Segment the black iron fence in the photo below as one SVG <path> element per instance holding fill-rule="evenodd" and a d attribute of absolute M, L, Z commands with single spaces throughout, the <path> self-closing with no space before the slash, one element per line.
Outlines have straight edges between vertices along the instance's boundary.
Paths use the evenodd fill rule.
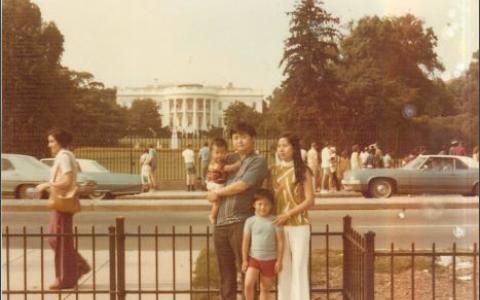
<path fill-rule="evenodd" d="M 117 218 L 115 226 L 109 227 L 108 232 L 98 233 L 93 226 L 89 233 L 79 233 L 76 228 L 73 234 L 67 235 L 74 238 L 76 249 L 91 253 L 87 258 L 91 263 L 92 269 L 91 276 L 70 290 L 47 290 L 45 283 L 47 277 L 52 277 L 53 267 L 46 258 L 44 247 L 45 240 L 54 235 L 44 233 L 42 227 L 39 233 L 27 232 L 26 227 L 20 232 L 12 233 L 7 226 L 3 232 L 4 258 L 3 295 L 4 299 L 50 299 L 52 295 L 60 297 L 70 295 L 78 299 L 83 295 L 93 299 L 129 299 L 133 297 L 140 299 L 192 299 L 197 300 L 218 299 L 218 278 L 215 255 L 212 245 L 212 233 L 208 226 L 204 232 L 194 232 L 191 226 L 187 232 L 178 232 L 175 226 L 169 229 L 154 227 L 153 232 L 143 232 L 141 226 L 135 231 L 125 231 L 124 218 Z M 472 277 L 470 299 L 478 299 L 478 259 L 477 244 L 475 243 L 472 251 L 457 251 L 456 246 L 450 251 L 437 251 L 434 245 L 431 251 L 417 251 L 412 243 L 411 251 L 395 251 L 393 243 L 390 251 L 375 250 L 375 234 L 371 232 L 362 235 L 353 229 L 351 217 L 347 216 L 343 218 L 343 230 L 338 232 L 330 231 L 328 224 L 322 232 L 312 232 L 310 250 L 310 287 L 311 299 L 416 299 L 416 266 L 418 257 L 426 257 L 430 259 L 431 288 L 427 296 L 420 299 L 440 299 L 436 293 L 438 283 L 436 259 L 440 257 L 450 257 L 453 261 L 451 268 L 451 299 L 458 299 L 457 286 L 456 261 L 461 257 L 468 257 L 472 259 L 470 273 Z M 407 257 L 410 261 L 411 275 L 409 287 L 412 293 L 401 296 L 396 295 L 395 274 L 395 259 Z M 376 282 L 380 267 L 377 263 L 384 259 L 389 259 L 390 293 L 379 294 L 380 288 Z M 277 289 L 273 288 L 272 293 L 277 297 Z M 240 283 L 237 292 L 241 293 Z M 401 290 L 409 289 L 402 285 Z M 39 249 L 36 253 L 31 249 Z"/>

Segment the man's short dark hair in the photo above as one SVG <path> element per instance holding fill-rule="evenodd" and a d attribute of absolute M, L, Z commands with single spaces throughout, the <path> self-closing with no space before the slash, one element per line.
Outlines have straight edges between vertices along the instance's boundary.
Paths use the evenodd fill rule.
<path fill-rule="evenodd" d="M 274 202 L 274 198 L 273 194 L 270 190 L 262 188 L 259 188 L 254 194 L 254 201 L 256 201 L 262 199 L 267 199 L 273 206 Z"/>
<path fill-rule="evenodd" d="M 211 143 L 211 147 L 216 146 L 218 148 L 223 148 L 228 149 L 228 145 L 224 138 L 214 138 Z"/>
<path fill-rule="evenodd" d="M 243 122 L 240 122 L 236 124 L 230 129 L 230 137 L 231 137 L 235 134 L 239 134 L 244 133 L 242 134 L 247 134 L 251 137 L 256 137 L 256 131 L 254 127 L 247 123 Z"/>

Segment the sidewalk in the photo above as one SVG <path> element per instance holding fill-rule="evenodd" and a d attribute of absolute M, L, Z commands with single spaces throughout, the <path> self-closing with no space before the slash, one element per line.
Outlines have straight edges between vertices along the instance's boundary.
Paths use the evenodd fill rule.
<path fill-rule="evenodd" d="M 479 209 L 479 201 L 478 197 L 465 197 L 457 195 L 423 196 L 397 196 L 386 199 L 370 199 L 364 198 L 355 193 L 347 192 L 322 195 L 316 194 L 314 210 L 372 210 L 395 209 L 423 209 L 427 208 L 442 209 Z M 109 200 L 97 200 L 81 199 L 82 211 L 153 211 L 210 211 L 210 204 L 205 198 L 205 192 L 161 191 L 163 192 L 146 193 L 121 199 Z M 2 199 L 2 211 L 49 211 L 45 200 L 34 200 Z"/>
<path fill-rule="evenodd" d="M 93 260 L 92 251 L 88 249 L 79 251 L 92 267 L 92 271 L 81 278 L 78 284 L 78 290 L 85 292 L 95 290 L 109 291 L 109 255 L 108 250 L 95 250 L 95 279 L 93 275 Z M 41 278 L 41 249 L 28 249 L 27 254 L 27 290 L 42 291 Z M 22 249 L 10 249 L 10 290 L 24 290 L 24 258 Z M 173 290 L 173 268 L 171 251 L 158 251 L 158 258 L 159 271 L 158 276 L 158 284 L 159 290 Z M 155 251 L 141 250 L 141 290 L 155 290 Z M 176 250 L 175 254 L 176 258 L 176 290 L 190 288 L 190 275 L 189 252 Z M 126 290 L 139 290 L 139 257 L 137 251 L 127 251 L 125 259 L 126 275 Z M 54 260 L 53 251 L 44 248 L 44 271 L 43 290 L 48 292 L 48 286 L 54 282 Z M 61 298 L 54 294 L 45 294 L 43 299 L 76 299 L 76 294 L 74 288 L 63 292 Z M 93 299 L 92 294 L 79 294 L 79 299 Z M 96 294 L 96 299 L 110 299 L 108 294 Z M 41 295 L 28 294 L 28 299 L 41 299 Z M 194 250 L 192 254 L 193 264 L 197 259 L 199 252 Z M 172 299 L 172 295 L 159 295 L 159 299 Z M 177 295 L 176 299 L 190 299 L 189 295 Z M 2 282 L 3 290 L 6 291 L 6 278 L 2 275 Z M 9 297 L 13 299 L 25 299 L 23 294 Z M 154 295 L 142 295 L 142 299 L 155 299 Z M 5 258 L 2 263 L 2 273 L 5 274 L 6 263 Z"/>

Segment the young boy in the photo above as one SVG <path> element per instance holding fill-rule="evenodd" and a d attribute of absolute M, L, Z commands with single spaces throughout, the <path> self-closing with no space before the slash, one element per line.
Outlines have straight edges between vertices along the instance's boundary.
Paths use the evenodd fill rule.
<path fill-rule="evenodd" d="M 245 281 L 245 294 L 246 300 L 253 300 L 255 292 L 255 284 L 260 273 L 260 300 L 268 300 L 269 292 L 274 280 L 275 275 L 280 272 L 282 268 L 283 248 L 284 247 L 283 228 L 273 224 L 274 216 L 271 214 L 274 202 L 273 195 L 269 190 L 263 189 L 259 189 L 254 196 L 254 203 L 255 215 L 247 219 L 244 226 L 244 233 L 242 245 L 242 272 L 246 272 Z"/>
<path fill-rule="evenodd" d="M 237 171 L 241 165 L 240 161 L 235 162 L 234 164 L 226 165 L 225 162 L 228 150 L 228 145 L 226 141 L 222 138 L 216 138 L 212 141 L 210 150 L 211 154 L 211 159 L 207 169 L 206 180 L 205 184 L 208 191 L 214 191 L 222 188 L 225 184 L 228 173 Z M 211 224 L 215 224 L 218 212 L 219 207 L 219 203 L 213 203 L 209 218 Z"/>

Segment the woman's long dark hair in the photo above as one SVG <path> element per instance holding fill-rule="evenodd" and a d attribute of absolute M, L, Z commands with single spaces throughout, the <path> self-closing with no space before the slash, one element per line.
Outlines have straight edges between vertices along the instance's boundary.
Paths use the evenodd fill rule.
<path fill-rule="evenodd" d="M 308 170 L 312 175 L 312 171 L 308 167 L 303 160 L 301 156 L 301 151 L 300 140 L 295 134 L 291 133 L 285 133 L 280 136 L 280 138 L 285 138 L 292 147 L 293 149 L 293 158 L 295 178 L 295 184 L 302 184 L 305 179 L 305 174 Z"/>

